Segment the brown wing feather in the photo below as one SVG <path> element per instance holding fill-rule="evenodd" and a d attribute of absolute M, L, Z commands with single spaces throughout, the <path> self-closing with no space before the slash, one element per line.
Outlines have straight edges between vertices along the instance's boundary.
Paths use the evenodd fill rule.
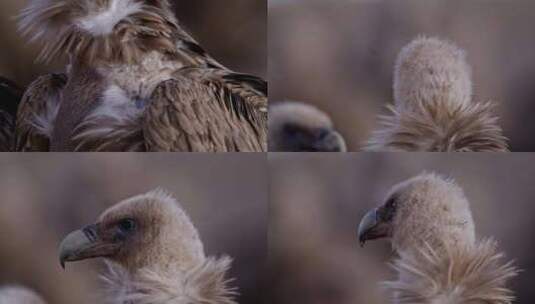
<path fill-rule="evenodd" d="M 8 113 L 0 110 L 0 152 L 9 152 L 13 151 L 14 140 L 15 136 L 15 119 Z"/>
<path fill-rule="evenodd" d="M 249 105 L 261 113 L 263 113 L 267 116 L 267 109 L 268 103 L 267 99 L 268 89 L 266 81 L 258 77 L 252 75 L 233 72 L 228 70 L 220 69 L 190 68 L 185 68 L 180 70 L 177 74 L 194 79 L 206 85 L 210 85 L 213 83 L 218 83 L 228 89 L 234 94 L 238 95 L 244 99 Z"/>
<path fill-rule="evenodd" d="M 0 152 L 12 152 L 14 149 L 14 136 L 15 120 L 13 116 L 6 112 L 0 109 Z"/>
<path fill-rule="evenodd" d="M 10 152 L 14 150 L 15 119 L 18 106 L 22 97 L 22 90 L 14 83 L 6 78 L 0 77 L 0 152 Z"/>
<path fill-rule="evenodd" d="M 17 114 L 16 131 L 16 142 L 15 147 L 16 151 L 33 152 L 39 151 L 44 152 L 49 151 L 50 143 L 50 134 L 53 121 L 59 107 L 61 92 L 67 81 L 67 77 L 62 74 L 48 74 L 40 77 L 31 84 L 26 91 L 23 97 Z"/>
<path fill-rule="evenodd" d="M 195 69 L 191 68 L 176 72 L 175 79 L 164 82 L 157 87 L 145 115 L 143 130 L 147 148 L 151 151 L 227 152 L 234 151 L 267 151 L 267 86 L 264 81 L 258 78 L 216 69 Z"/>
<path fill-rule="evenodd" d="M 268 111 L 268 87 L 266 81 L 258 77 L 252 75 L 233 72 L 228 70 L 195 68 L 186 68 L 179 71 L 178 74 L 195 80 L 217 91 L 221 87 L 230 94 L 234 95 L 234 98 L 226 98 L 227 103 L 232 101 L 235 104 L 228 104 L 229 109 L 234 109 L 238 115 L 252 120 L 251 124 L 259 134 L 262 140 L 262 143 L 267 142 L 266 135 L 267 131 Z"/>

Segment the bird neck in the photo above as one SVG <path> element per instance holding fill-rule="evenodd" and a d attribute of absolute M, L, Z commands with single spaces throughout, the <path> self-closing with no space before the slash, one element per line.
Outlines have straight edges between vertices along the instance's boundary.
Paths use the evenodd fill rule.
<path fill-rule="evenodd" d="M 132 270 L 133 274 L 137 274 L 140 269 L 155 269 L 160 270 L 167 269 L 172 273 L 187 273 L 205 263 L 207 259 L 203 252 L 195 252 L 191 250 L 189 251 L 183 250 L 179 251 L 171 250 L 173 251 L 164 251 L 160 254 L 143 257 L 143 259 L 139 261 L 133 261 L 135 262 L 127 267 Z"/>
<path fill-rule="evenodd" d="M 433 100 L 418 103 L 416 108 L 409 110 L 400 109 L 393 106 L 389 106 L 390 115 L 382 117 L 383 128 L 374 132 L 365 149 L 369 151 L 416 151 L 449 152 L 458 151 L 471 152 L 503 152 L 508 150 L 508 145 L 501 128 L 496 122 L 497 118 L 493 112 L 493 103 L 452 104 L 441 100 Z"/>
<path fill-rule="evenodd" d="M 417 303 L 450 304 L 460 304 L 469 302 L 494 303 L 511 303 L 513 298 L 511 290 L 506 288 L 507 281 L 516 275 L 518 271 L 510 262 L 502 262 L 503 254 L 497 251 L 497 244 L 491 240 L 482 240 L 473 245 L 465 245 L 459 244 L 455 246 L 446 244 L 441 248 L 434 248 L 430 246 L 422 246 L 412 251 L 401 251 L 399 258 L 393 263 L 393 267 L 398 273 L 398 280 L 384 283 L 387 288 L 391 291 L 399 304 Z"/>
<path fill-rule="evenodd" d="M 173 16 L 167 15 L 161 15 L 162 20 L 155 29 L 166 34 L 155 37 L 140 39 L 131 39 L 126 43 L 115 37 L 90 37 L 93 39 L 84 39 L 80 38 L 80 44 L 87 44 L 77 48 L 68 52 L 69 58 L 78 65 L 98 68 L 124 66 L 142 66 L 149 59 L 154 57 L 154 53 L 159 55 L 161 61 L 170 62 L 178 69 L 184 67 L 202 67 L 223 69 L 227 69 L 210 56 L 198 43 L 195 39 L 182 28 Z"/>
<path fill-rule="evenodd" d="M 134 274 L 117 264 L 108 262 L 108 272 L 104 275 L 104 279 L 111 293 L 111 303 L 158 303 L 181 304 L 185 303 L 198 304 L 212 303 L 223 304 L 236 304 L 233 298 L 237 292 L 228 285 L 230 280 L 226 276 L 232 260 L 228 257 L 218 258 L 207 258 L 201 263 L 187 270 L 181 270 L 181 267 L 165 267 L 161 265 L 142 268 L 137 270 Z"/>

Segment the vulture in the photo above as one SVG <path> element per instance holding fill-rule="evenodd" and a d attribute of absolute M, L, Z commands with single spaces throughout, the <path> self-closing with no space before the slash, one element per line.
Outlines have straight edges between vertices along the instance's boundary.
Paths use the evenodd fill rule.
<path fill-rule="evenodd" d="M 0 152 L 10 152 L 14 150 L 15 136 L 15 121 L 17 114 L 17 110 L 23 94 L 23 90 L 13 82 L 0 76 Z"/>
<path fill-rule="evenodd" d="M 234 289 L 227 286 L 230 280 L 225 277 L 232 260 L 228 257 L 217 258 L 206 256 L 198 233 L 188 216 L 173 197 L 163 190 L 155 190 L 150 192 L 127 199 L 108 209 L 101 214 L 97 222 L 67 235 L 60 245 L 59 250 L 60 263 L 64 267 L 66 262 L 70 262 L 99 257 L 105 258 L 108 266 L 107 274 L 103 276 L 109 290 L 109 303 L 149 304 L 235 304 L 233 297 L 237 294 Z"/>
<path fill-rule="evenodd" d="M 3 304 L 46 304 L 46 302 L 37 294 L 32 290 L 25 287 L 12 285 L 14 286 L 4 286 L 0 287 L 0 303 Z"/>
<path fill-rule="evenodd" d="M 327 114 L 315 107 L 301 102 L 280 102 L 269 107 L 268 137 L 269 151 L 278 152 L 346 152 L 346 145 L 344 139 L 334 128 L 331 120 Z"/>
<path fill-rule="evenodd" d="M 398 256 L 392 265 L 398 273 L 398 280 L 384 283 L 385 287 L 393 293 L 393 303 L 402 304 L 466 304 L 470 303 L 509 304 L 514 300 L 512 291 L 506 287 L 506 282 L 517 274 L 517 269 L 509 262 L 502 262 L 504 254 L 498 251 L 496 240 L 488 239 L 478 239 L 475 234 L 475 227 L 468 201 L 460 187 L 452 180 L 430 173 L 423 173 L 393 187 L 382 205 L 368 212 L 361 221 L 358 230 L 358 238 L 362 246 L 366 241 L 381 238 L 389 238 L 393 249 Z"/>
<path fill-rule="evenodd" d="M 48 61 L 60 57 L 69 59 L 64 73 L 43 75 L 34 81 L 25 92 L 18 115 L 16 130 L 16 147 L 18 151 L 179 151 L 196 152 L 267 151 L 267 82 L 258 77 L 232 71 L 213 59 L 181 26 L 174 15 L 169 0 L 31 0 L 19 15 L 19 27 L 22 34 L 32 40 L 43 41 L 43 48 L 38 59 Z"/>
<path fill-rule="evenodd" d="M 388 106 L 389 114 L 380 116 L 381 128 L 373 133 L 365 148 L 370 151 L 393 151 L 464 152 L 499 152 L 508 150 L 507 142 L 498 123 L 498 119 L 493 113 L 494 104 L 490 102 L 477 102 L 473 100 L 472 91 L 471 69 L 466 60 L 465 52 L 454 44 L 436 38 L 418 37 L 402 49 L 395 64 L 393 89 L 394 103 Z"/>

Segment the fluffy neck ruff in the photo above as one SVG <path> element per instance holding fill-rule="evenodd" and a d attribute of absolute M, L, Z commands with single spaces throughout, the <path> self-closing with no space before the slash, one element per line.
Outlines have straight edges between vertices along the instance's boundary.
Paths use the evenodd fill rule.
<path fill-rule="evenodd" d="M 493 106 L 492 102 L 462 104 L 454 105 L 437 100 L 429 102 L 418 102 L 418 108 L 412 111 L 401 110 L 392 105 L 388 106 L 391 115 L 380 116 L 382 129 L 374 132 L 365 149 L 372 151 L 410 151 L 451 152 L 455 151 L 462 152 L 503 152 L 508 151 L 507 141 L 497 123 L 498 119 L 493 113 Z"/>
<path fill-rule="evenodd" d="M 65 54 L 73 55 L 77 62 L 91 64 L 99 61 L 110 62 L 129 63 L 134 62 L 148 52 L 156 50 L 171 55 L 176 52 L 176 40 L 181 38 L 188 41 L 194 41 L 189 35 L 181 30 L 175 18 L 170 10 L 168 2 L 164 0 L 153 1 L 149 4 L 135 0 L 33 0 L 30 5 L 21 12 L 19 26 L 23 34 L 28 36 L 33 40 L 43 40 L 44 47 L 38 59 L 48 61 Z"/>
<path fill-rule="evenodd" d="M 434 249 L 429 246 L 424 246 L 420 248 L 417 254 L 401 252 L 399 258 L 393 264 L 393 268 L 398 271 L 399 277 L 398 281 L 383 282 L 384 286 L 393 294 L 395 303 L 404 304 L 462 304 L 473 303 L 510 304 L 514 299 L 512 291 L 505 287 L 508 280 L 517 275 L 518 271 L 510 262 L 505 263 L 501 261 L 504 255 L 497 252 L 496 242 L 491 240 L 484 240 L 472 246 L 445 246 L 445 253 Z"/>
<path fill-rule="evenodd" d="M 218 259 L 208 258 L 202 263 L 185 272 L 177 270 L 173 267 L 145 268 L 138 270 L 135 274 L 131 274 L 123 267 L 113 263 L 107 262 L 109 272 L 102 277 L 108 288 L 108 303 L 149 304 L 236 304 L 234 298 L 237 293 L 233 288 L 227 286 L 231 281 L 224 276 L 230 267 L 231 259 L 227 257 Z"/>

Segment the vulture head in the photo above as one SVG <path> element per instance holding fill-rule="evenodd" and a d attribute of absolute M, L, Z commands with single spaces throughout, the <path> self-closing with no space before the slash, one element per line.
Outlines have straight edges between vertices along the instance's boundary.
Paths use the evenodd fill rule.
<path fill-rule="evenodd" d="M 63 267 L 65 262 L 79 261 L 90 258 L 103 257 L 115 262 L 131 272 L 146 267 L 158 264 L 163 265 L 177 264 L 182 270 L 203 262 L 205 257 L 202 244 L 197 231 L 184 211 L 180 208 L 175 199 L 161 190 L 157 190 L 145 194 L 133 197 L 121 202 L 105 211 L 99 217 L 95 223 L 70 233 L 63 241 L 60 246 L 60 261 Z"/>
<path fill-rule="evenodd" d="M 473 244 L 475 239 L 474 225 L 469 204 L 461 188 L 453 181 L 434 174 L 424 173 L 394 186 L 382 204 L 365 215 L 360 223 L 358 231 L 358 237 L 361 244 L 369 240 L 381 238 L 390 238 L 393 248 L 399 252 L 408 249 L 421 247 L 424 243 L 433 247 L 442 246 L 444 242 L 452 245 L 457 244 Z"/>
<path fill-rule="evenodd" d="M 452 43 L 435 38 L 419 37 L 411 42 L 400 51 L 396 62 L 394 74 L 394 92 L 395 106 L 400 110 L 414 110 L 420 107 L 418 103 L 440 101 L 456 106 L 469 104 L 472 99 L 472 90 L 471 69 L 466 60 L 465 52 Z"/>
<path fill-rule="evenodd" d="M 334 128 L 331 120 L 328 115 L 313 106 L 297 102 L 284 102 L 271 106 L 269 110 L 269 122 L 268 126 L 269 134 L 269 150 L 280 152 L 346 152 L 346 145 L 344 139 Z"/>
<path fill-rule="evenodd" d="M 33 290 L 20 286 L 4 286 L 0 288 L 0 303 L 5 304 L 45 304 L 45 301 L 37 294 Z"/>
<path fill-rule="evenodd" d="M 394 73 L 394 103 L 387 106 L 389 114 L 380 116 L 382 128 L 374 131 L 365 148 L 370 151 L 400 151 L 413 152 L 417 151 L 440 152 L 499 152 L 508 151 L 507 141 L 498 122 L 498 118 L 493 112 L 494 102 L 477 102 L 472 99 L 471 69 L 466 60 L 464 51 L 451 43 L 434 38 L 418 37 L 401 50 L 396 63 Z"/>
<path fill-rule="evenodd" d="M 19 14 L 19 28 L 22 33 L 34 40 L 40 40 L 44 43 L 44 47 L 40 55 L 40 59 L 49 60 L 62 55 L 72 55 L 79 62 L 111 61 L 120 62 L 132 62 L 138 58 L 144 53 L 156 50 L 163 51 L 175 49 L 171 38 L 172 33 L 177 30 L 177 22 L 171 10 L 169 0 L 30 0 L 29 5 Z"/>
<path fill-rule="evenodd" d="M 61 264 L 93 258 L 102 257 L 108 261 L 108 272 L 103 277 L 109 288 L 110 303 L 146 304 L 204 304 L 209 303 L 234 304 L 235 290 L 227 286 L 230 280 L 226 278 L 226 273 L 230 267 L 231 259 L 225 256 L 220 258 L 206 257 L 197 231 L 189 218 L 175 199 L 162 190 L 156 190 L 123 201 L 103 212 L 95 223 L 70 233 L 60 244 L 59 255 Z"/>
<path fill-rule="evenodd" d="M 404 304 L 466 304 L 470 303 L 509 304 L 514 300 L 513 292 L 506 287 L 508 281 L 519 272 L 510 262 L 502 262 L 504 254 L 498 251 L 497 243 L 491 239 L 475 240 L 474 224 L 468 202 L 460 187 L 453 181 L 434 174 L 424 173 L 399 184 L 393 187 L 383 204 L 367 213 L 360 223 L 358 233 L 361 244 L 369 240 L 386 237 L 390 238 L 392 245 L 398 256 L 391 264 L 398 273 L 398 280 L 383 282 L 383 286 L 392 293 L 393 303 Z"/>

